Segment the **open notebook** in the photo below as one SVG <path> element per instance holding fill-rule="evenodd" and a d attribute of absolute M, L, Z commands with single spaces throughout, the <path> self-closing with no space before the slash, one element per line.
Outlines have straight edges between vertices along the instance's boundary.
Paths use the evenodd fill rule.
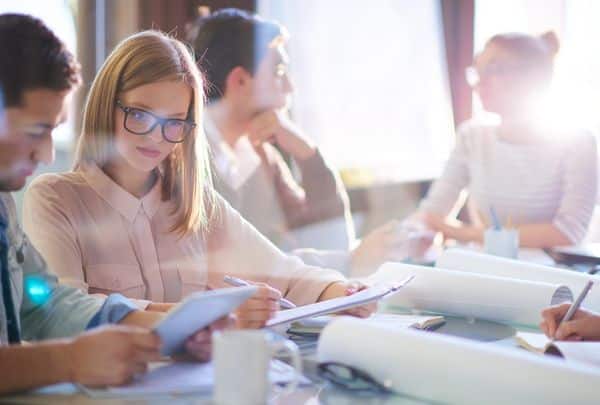
<path fill-rule="evenodd" d="M 443 316 L 427 316 L 404 314 L 397 314 L 377 313 L 372 315 L 363 321 L 375 324 L 381 324 L 401 328 L 410 328 L 422 330 L 432 330 L 444 324 L 445 320 Z M 318 335 L 325 326 L 330 322 L 339 317 L 336 315 L 327 315 L 298 321 L 293 323 L 288 331 L 290 333 L 308 335 Z"/>
<path fill-rule="evenodd" d="M 548 337 L 541 333 L 518 332 L 515 338 L 518 345 L 529 351 L 534 352 L 562 357 L 569 361 L 577 361 L 600 367 L 600 342 L 582 342 L 560 341 L 551 341 Z"/>

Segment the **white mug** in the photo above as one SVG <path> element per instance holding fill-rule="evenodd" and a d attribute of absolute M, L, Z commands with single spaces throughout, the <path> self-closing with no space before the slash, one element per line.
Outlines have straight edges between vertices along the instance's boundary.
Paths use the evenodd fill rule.
<path fill-rule="evenodd" d="M 292 341 L 275 339 L 274 335 L 258 330 L 230 330 L 213 333 L 213 358 L 215 382 L 214 399 L 217 404 L 247 404 L 251 405 L 268 403 L 271 392 L 284 395 L 296 390 L 302 370 L 302 364 L 298 348 Z M 293 380 L 283 388 L 274 385 L 269 378 L 269 371 L 272 358 L 280 352 L 287 352 L 292 360 L 292 365 L 295 370 Z"/>

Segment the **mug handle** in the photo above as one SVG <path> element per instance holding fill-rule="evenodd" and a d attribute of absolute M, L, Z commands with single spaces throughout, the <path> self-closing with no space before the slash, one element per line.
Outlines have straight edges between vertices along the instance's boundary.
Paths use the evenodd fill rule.
<path fill-rule="evenodd" d="M 276 341 L 271 344 L 271 355 L 274 356 L 279 353 L 283 352 L 287 352 L 291 358 L 294 371 L 294 375 L 293 380 L 285 384 L 284 388 L 280 388 L 274 384 L 274 390 L 277 395 L 286 395 L 295 391 L 299 384 L 302 373 L 302 363 L 300 353 L 297 345 L 293 342 L 287 339 L 285 340 Z"/>

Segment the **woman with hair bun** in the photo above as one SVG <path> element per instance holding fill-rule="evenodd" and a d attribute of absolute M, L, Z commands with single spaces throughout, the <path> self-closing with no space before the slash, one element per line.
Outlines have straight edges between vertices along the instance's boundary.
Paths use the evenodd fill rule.
<path fill-rule="evenodd" d="M 421 205 L 416 217 L 431 228 L 443 233 L 445 237 L 462 241 L 482 242 L 486 222 L 481 213 L 487 216 L 493 206 L 501 223 L 511 223 L 519 230 L 521 246 L 536 248 L 575 244 L 581 241 L 587 230 L 596 198 L 597 157 L 595 140 L 592 135 L 581 130 L 550 127 L 550 120 L 533 113 L 540 104 L 552 81 L 555 56 L 559 49 L 559 40 L 552 31 L 538 36 L 512 33 L 496 35 L 487 42 L 482 52 L 476 55 L 472 68 L 467 69 L 467 79 L 480 98 L 485 110 L 500 117 L 497 123 L 486 123 L 473 119 L 459 126 L 456 146 L 441 177 L 434 183 L 428 195 Z M 459 222 L 452 214 L 463 189 L 468 191 L 471 223 Z"/>

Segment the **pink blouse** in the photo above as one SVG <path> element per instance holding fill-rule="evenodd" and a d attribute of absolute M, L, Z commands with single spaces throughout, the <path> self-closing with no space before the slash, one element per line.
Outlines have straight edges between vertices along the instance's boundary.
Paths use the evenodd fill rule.
<path fill-rule="evenodd" d="M 175 302 L 192 292 L 224 286 L 223 275 L 230 275 L 254 281 L 264 282 L 280 290 L 284 296 L 299 305 L 315 302 L 326 287 L 337 281 L 343 281 L 344 277 L 339 272 L 305 265 L 300 259 L 284 254 L 250 225 L 218 195 L 217 214 L 211 232 L 199 232 L 182 238 L 168 231 L 174 222 L 172 217 L 173 203 L 161 201 L 160 181 L 141 199 L 134 197 L 118 185 L 96 166 L 73 172 L 42 175 L 35 180 L 26 192 L 23 213 L 24 227 L 31 240 L 63 283 L 75 286 L 91 293 L 107 294 L 117 292 L 134 299 L 143 309 L 150 301 L 161 302 Z"/>

